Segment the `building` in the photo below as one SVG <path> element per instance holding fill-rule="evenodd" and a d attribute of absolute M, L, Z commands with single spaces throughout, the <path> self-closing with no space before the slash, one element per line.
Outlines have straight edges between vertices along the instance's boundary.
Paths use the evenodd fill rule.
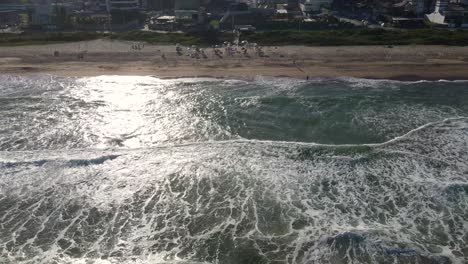
<path fill-rule="evenodd" d="M 299 9 L 299 1 L 297 0 L 288 0 L 287 3 L 287 10 L 290 11 L 298 11 Z"/>
<path fill-rule="evenodd" d="M 141 4 L 142 3 L 138 0 L 106 0 L 107 9 L 110 11 L 111 10 L 136 10 L 140 8 Z"/>
<path fill-rule="evenodd" d="M 392 27 L 399 28 L 422 28 L 425 26 L 424 23 L 424 18 L 418 18 L 398 17 L 392 17 L 390 22 Z"/>
<path fill-rule="evenodd" d="M 436 0 L 434 7 L 434 11 L 431 13 L 426 15 L 426 19 L 432 23 L 445 26 L 452 27 L 468 27 L 468 7 L 460 1 L 456 1 L 455 3 L 449 3 L 449 0 Z"/>
<path fill-rule="evenodd" d="M 16 25 L 20 24 L 20 15 L 18 11 L 8 10 L 0 10 L 0 28 L 4 26 L 9 26 Z"/>
<path fill-rule="evenodd" d="M 444 13 L 445 17 L 445 21 L 449 27 L 457 27 L 468 28 L 468 7 L 457 4 L 452 4 L 454 5 L 450 5 Z"/>
<path fill-rule="evenodd" d="M 305 0 L 302 4 L 302 8 L 305 13 L 315 13 L 320 12 L 322 8 L 329 8 L 331 5 L 333 1 L 331 0 Z"/>
<path fill-rule="evenodd" d="M 176 17 L 174 16 L 161 16 L 150 20 L 149 28 L 153 30 L 172 31 L 176 29 Z"/>
<path fill-rule="evenodd" d="M 107 0 L 88 0 L 83 2 L 82 7 L 81 9 L 85 11 L 92 11 L 94 12 L 105 11 L 107 10 L 106 1 Z M 82 11 L 79 9 L 75 11 Z"/>
<path fill-rule="evenodd" d="M 249 25 L 255 26 L 264 22 L 274 17 L 276 12 L 274 8 L 252 8 L 245 10 L 229 10 L 225 12 L 223 16 L 220 20 L 220 27 L 224 29 L 234 29 L 238 26 L 245 27 Z"/>
<path fill-rule="evenodd" d="M 43 26 L 48 25 L 50 24 L 52 9 L 52 1 L 50 0 L 33 0 L 31 1 L 33 8 L 30 24 L 33 26 Z"/>
<path fill-rule="evenodd" d="M 442 13 L 446 11 L 448 7 L 449 3 L 449 0 L 436 0 L 435 3 L 434 12 Z"/>
<path fill-rule="evenodd" d="M 167 10 L 174 10 L 175 6 L 175 1 L 173 0 L 147 0 L 147 8 L 151 10 L 158 10 L 162 11 Z"/>
<path fill-rule="evenodd" d="M 13 4 L 6 4 L 0 3 L 0 29 L 5 27 L 8 26 L 17 25 L 21 24 L 21 18 L 20 14 L 24 14 L 27 13 L 27 6 L 23 5 Z"/>
<path fill-rule="evenodd" d="M 198 0 L 175 0 L 175 10 L 199 10 L 200 6 L 200 1 Z"/>
<path fill-rule="evenodd" d="M 426 11 L 426 0 L 411 0 L 410 3 L 411 8 L 415 15 L 416 14 L 418 17 L 424 15 Z"/>

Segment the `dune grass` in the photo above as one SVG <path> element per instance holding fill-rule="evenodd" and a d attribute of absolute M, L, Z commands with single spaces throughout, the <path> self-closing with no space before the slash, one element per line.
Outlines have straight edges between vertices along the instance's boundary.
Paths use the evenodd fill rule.
<path fill-rule="evenodd" d="M 458 31 L 424 29 L 420 30 L 404 30 L 392 31 L 379 29 L 375 30 L 363 29 L 365 30 L 332 30 L 310 31 L 272 31 L 257 33 L 246 36 L 247 40 L 253 41 L 263 45 L 296 45 L 298 44 L 316 46 L 362 45 L 454 45 L 463 46 L 468 45 L 468 31 L 456 30 Z"/>
<path fill-rule="evenodd" d="M 407 30 L 397 30 L 393 31 L 378 29 L 344 29 L 342 30 L 325 30 L 303 31 L 287 30 L 259 32 L 242 34 L 240 40 L 246 40 L 264 45 L 276 45 L 274 46 L 289 45 L 329 46 L 350 45 L 451 45 L 464 46 L 468 45 L 468 30 L 441 30 L 429 29 Z M 44 33 L 22 34 L 0 34 L 0 46 L 10 46 L 57 43 L 91 40 L 105 38 L 118 40 L 137 41 L 145 42 L 153 44 L 172 44 L 179 43 L 185 45 L 196 45 L 207 46 L 220 43 L 224 41 L 232 41 L 233 37 L 232 33 L 221 33 L 212 31 L 196 33 L 161 33 L 137 31 L 107 34 L 105 33 L 76 32 L 74 33 Z"/>
<path fill-rule="evenodd" d="M 33 45 L 46 44 L 59 43 L 92 40 L 100 38 L 107 36 L 104 34 L 97 33 L 79 32 L 74 33 L 36 33 L 20 34 L 4 33 L 0 34 L 0 46 L 12 46 Z"/>

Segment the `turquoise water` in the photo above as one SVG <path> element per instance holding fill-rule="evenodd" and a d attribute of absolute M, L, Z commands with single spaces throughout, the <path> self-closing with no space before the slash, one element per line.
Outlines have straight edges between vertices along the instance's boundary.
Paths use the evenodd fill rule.
<path fill-rule="evenodd" d="M 0 86 L 0 263 L 463 263 L 468 256 L 468 81 L 406 82 L 344 78 L 304 80 L 258 77 L 251 80 L 185 79 L 164 80 L 152 77 L 107 76 L 84 78 L 62 78 L 42 75 L 25 77 L 2 75 Z"/>

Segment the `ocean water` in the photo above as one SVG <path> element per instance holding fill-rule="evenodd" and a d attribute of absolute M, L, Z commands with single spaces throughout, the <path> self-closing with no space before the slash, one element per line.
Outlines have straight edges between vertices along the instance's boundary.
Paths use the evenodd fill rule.
<path fill-rule="evenodd" d="M 303 80 L 259 77 L 251 80 L 193 79 L 159 79 L 154 77 L 106 76 L 83 78 L 62 78 L 45 75 L 23 76 L 0 75 L 0 263 L 277 263 L 466 263 L 468 259 L 468 81 L 406 82 L 344 78 Z"/>

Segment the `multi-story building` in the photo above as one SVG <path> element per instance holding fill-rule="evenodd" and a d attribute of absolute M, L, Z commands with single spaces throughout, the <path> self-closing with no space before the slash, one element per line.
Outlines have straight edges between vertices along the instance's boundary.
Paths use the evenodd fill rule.
<path fill-rule="evenodd" d="M 175 10 L 198 10 L 200 7 L 200 1 L 198 0 L 175 0 Z"/>
<path fill-rule="evenodd" d="M 309 13 L 319 12 L 324 7 L 330 7 L 330 6 L 333 1 L 331 0 L 305 0 L 302 5 L 303 5 L 304 12 Z"/>
<path fill-rule="evenodd" d="M 139 9 L 141 5 L 139 0 L 106 0 L 107 9 L 110 10 L 134 10 Z"/>
<path fill-rule="evenodd" d="M 426 0 L 411 0 L 410 2 L 412 11 L 418 16 L 422 16 L 426 11 Z"/>
<path fill-rule="evenodd" d="M 436 0 L 435 3 L 434 12 L 442 13 L 446 11 L 448 7 L 449 3 L 449 0 Z"/>
<path fill-rule="evenodd" d="M 31 4 L 33 5 L 33 12 L 31 18 L 31 24 L 34 25 L 47 25 L 50 23 L 52 7 L 52 1 L 50 0 L 31 0 Z"/>
<path fill-rule="evenodd" d="M 5 26 L 18 25 L 20 22 L 20 16 L 18 11 L 10 10 L 0 10 L 0 27 Z"/>
<path fill-rule="evenodd" d="M 147 8 L 153 10 L 173 10 L 175 6 L 175 1 L 173 0 L 147 0 Z"/>
<path fill-rule="evenodd" d="M 445 25 L 451 27 L 468 27 L 468 9 L 465 4 L 460 1 L 455 1 L 457 2 L 446 0 L 436 0 L 435 3 L 434 8 L 432 13 L 426 15 L 426 19 L 433 23 L 441 25 Z"/>

